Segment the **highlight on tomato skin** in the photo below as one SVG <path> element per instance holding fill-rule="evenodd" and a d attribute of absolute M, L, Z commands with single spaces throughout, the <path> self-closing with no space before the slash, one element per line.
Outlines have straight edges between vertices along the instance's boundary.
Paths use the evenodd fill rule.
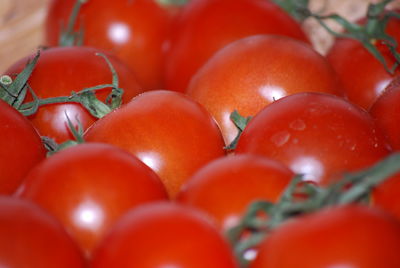
<path fill-rule="evenodd" d="M 249 0 L 192 0 L 185 5 L 182 11 L 178 16 L 170 40 L 170 48 L 166 54 L 166 61 L 164 73 L 166 86 L 167 89 L 181 92 L 185 91 L 191 78 L 204 63 L 217 51 L 228 44 L 238 39 L 253 35 L 264 34 L 284 35 L 304 42 L 309 44 L 308 38 L 297 21 L 296 21 L 277 5 L 271 1 Z"/>
<path fill-rule="evenodd" d="M 225 155 L 224 142 L 220 130 L 211 115 L 199 104 L 184 94 L 166 90 L 155 90 L 146 92 L 136 97 L 132 101 L 97 121 L 85 134 L 85 139 L 90 142 L 98 142 L 109 143 L 128 151 L 133 154 L 150 167 L 158 174 L 165 186 L 171 198 L 175 198 L 182 184 L 198 169 L 209 162 Z"/>
<path fill-rule="evenodd" d="M 0 194 L 7 195 L 13 194 L 17 188 L 18 188 L 24 177 L 32 168 L 45 158 L 46 152 L 39 135 L 37 131 L 31 123 L 21 114 L 7 103 L 0 99 L 0 131 L 1 135 L 0 142 Z"/>
<path fill-rule="evenodd" d="M 377 125 L 381 128 L 387 137 L 394 151 L 400 150 L 400 124 L 398 123 L 400 119 L 400 76 L 397 76 L 388 86 L 380 96 L 376 100 L 370 108 L 369 112 L 376 120 Z"/>
<path fill-rule="evenodd" d="M 334 95 L 312 92 L 304 92 L 284 97 L 261 110 L 249 123 L 241 135 L 235 153 L 256 153 L 280 161 L 289 167 L 293 172 L 304 175 L 305 180 L 313 181 L 320 185 L 325 186 L 342 178 L 344 172 L 351 172 L 366 168 L 378 162 L 391 153 L 391 147 L 382 132 L 376 125 L 374 120 L 366 111 L 347 101 Z"/>
<path fill-rule="evenodd" d="M 109 60 L 118 74 L 119 81 L 119 85 L 124 91 L 122 98 L 123 104 L 129 101 L 136 95 L 143 92 L 131 70 L 126 65 L 113 55 L 96 48 L 73 46 L 75 47 L 58 47 L 41 50 L 40 56 L 36 65 L 28 81 L 28 84 L 39 98 L 45 98 L 66 96 L 70 96 L 73 92 L 78 92 L 86 88 L 106 84 L 112 84 L 112 73 L 106 61 L 103 57 L 96 55 L 98 53 L 103 53 Z M 73 138 L 69 129 L 67 115 L 76 128 L 79 122 L 85 130 L 97 119 L 87 111 L 82 105 L 74 103 L 63 103 L 61 104 L 53 104 L 40 107 L 36 113 L 28 117 L 29 119 L 42 136 L 47 136 L 60 143 Z M 21 72 L 24 68 L 31 56 L 21 59 L 7 69 L 5 73 L 13 76 Z M 111 91 L 111 87 L 97 91 L 96 96 L 103 102 Z M 33 99 L 28 95 L 27 102 Z"/>
<path fill-rule="evenodd" d="M 320 92 L 341 95 L 342 90 L 337 75 L 327 60 L 311 47 L 303 42 L 285 36 L 271 35 L 256 35 L 234 41 L 217 52 L 202 66 L 192 78 L 186 91 L 188 95 L 201 104 L 212 114 L 221 128 L 226 144 L 230 144 L 237 135 L 237 129 L 230 119 L 230 115 L 235 109 L 243 116 L 254 116 L 263 108 L 273 102 L 285 96 L 300 92 Z"/>
<path fill-rule="evenodd" d="M 200 169 L 192 176 L 188 180 L 183 186 L 177 197 L 177 202 L 202 210 L 215 219 L 221 231 L 225 231 L 237 225 L 249 205 L 254 201 L 263 200 L 273 202 L 279 198 L 286 187 L 294 176 L 294 173 L 281 163 L 262 156 L 256 155 L 236 154 L 238 155 L 231 155 L 214 160 Z"/>
<path fill-rule="evenodd" d="M 91 264 L 92 268 L 113 267 L 138 267 L 143 268 L 166 267 L 215 268 L 239 268 L 229 244 L 210 219 L 198 211 L 172 202 L 156 202 L 141 206 L 130 211 L 122 217 L 118 221 L 108 233 L 95 251 Z"/>
<path fill-rule="evenodd" d="M 3 267 L 31 267 L 52 268 L 56 267 L 65 268 L 83 268 L 88 266 L 82 254 L 78 247 L 70 237 L 60 223 L 37 205 L 28 201 L 8 196 L 0 196 L 0 265 Z"/>
<path fill-rule="evenodd" d="M 163 73 L 163 67 L 165 59 L 165 52 L 168 48 L 167 40 L 171 31 L 174 18 L 180 10 L 180 6 L 163 1 L 153 0 L 113 0 L 90 0 L 82 4 L 74 30 L 83 30 L 83 45 L 96 47 L 110 52 L 116 55 L 132 69 L 140 84 L 145 90 L 151 90 L 164 88 Z M 44 27 L 46 45 L 53 46 L 59 45 L 59 39 L 62 28 L 66 28 L 75 0 L 52 0 L 49 6 Z"/>
<path fill-rule="evenodd" d="M 359 205 L 345 205 L 325 209 L 289 221 L 276 228 L 260 245 L 257 256 L 249 268 L 265 268 L 322 267 L 352 267 L 373 268 L 380 267 L 391 268 L 400 267 L 400 258 L 398 251 L 400 244 L 400 225 L 395 219 L 378 209 Z"/>
<path fill-rule="evenodd" d="M 37 166 L 25 177 L 24 181 L 16 194 L 17 196 L 34 202 L 43 208 L 60 221 L 85 254 L 89 259 L 94 248 L 117 219 L 130 209 L 145 203 L 162 200 L 168 200 L 167 193 L 159 178 L 152 170 L 131 154 L 111 145 L 96 143 L 86 143 L 65 149 L 51 156 Z"/>

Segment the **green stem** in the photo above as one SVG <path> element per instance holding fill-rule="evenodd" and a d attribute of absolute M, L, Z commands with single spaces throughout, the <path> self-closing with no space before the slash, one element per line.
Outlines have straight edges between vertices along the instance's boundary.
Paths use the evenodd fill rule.
<path fill-rule="evenodd" d="M 69 18 L 68 23 L 66 29 L 62 29 L 61 34 L 59 40 L 59 46 L 69 46 L 82 45 L 83 41 L 83 28 L 82 28 L 77 31 L 74 30 L 80 10 L 83 4 L 84 4 L 90 0 L 76 0 Z"/>
<path fill-rule="evenodd" d="M 0 98 L 15 108 L 18 109 L 22 103 L 25 99 L 28 89 L 27 82 L 33 71 L 35 67 L 40 56 L 40 51 L 38 51 L 34 58 L 28 62 L 26 66 L 21 73 L 19 73 L 13 82 L 10 76 L 6 75 L 1 77 L 0 82 Z"/>
<path fill-rule="evenodd" d="M 274 3 L 278 5 L 283 9 L 295 19 L 300 22 L 302 22 L 308 17 L 309 11 L 308 13 L 309 0 L 273 0 Z"/>
<path fill-rule="evenodd" d="M 243 131 L 251 119 L 252 118 L 251 116 L 245 117 L 241 116 L 237 110 L 235 110 L 230 114 L 230 118 L 233 123 L 234 123 L 238 130 L 238 133 L 234 140 L 228 145 L 224 148 L 227 150 L 234 150 L 236 147 L 240 137 Z"/>
<path fill-rule="evenodd" d="M 394 38 L 386 33 L 386 26 L 391 18 L 396 18 L 400 19 L 400 14 L 395 12 L 385 10 L 386 6 L 394 0 L 385 0 L 376 4 L 370 4 L 367 13 L 367 21 L 365 25 L 360 25 L 350 22 L 337 14 L 333 14 L 322 16 L 309 12 L 309 17 L 313 18 L 326 30 L 333 36 L 343 38 L 351 38 L 360 42 L 384 67 L 388 73 L 393 75 L 400 63 L 400 55 L 397 51 L 398 44 Z M 376 46 L 378 40 L 388 48 L 395 61 L 395 63 L 390 66 L 390 64 Z M 325 22 L 325 20 L 332 20 L 342 26 L 346 31 L 346 33 L 342 33 L 332 30 Z"/>
<path fill-rule="evenodd" d="M 279 226 L 287 220 L 296 216 L 313 212 L 329 206 L 341 205 L 352 203 L 363 203 L 369 196 L 372 189 L 388 178 L 400 172 L 400 153 L 394 153 L 385 159 L 371 167 L 362 171 L 346 174 L 342 180 L 337 182 L 326 188 L 317 187 L 302 181 L 301 176 L 296 176 L 284 192 L 279 200 L 274 204 L 263 201 L 257 201 L 251 204 L 239 224 L 227 232 L 227 235 L 233 245 L 242 267 L 246 267 L 249 261 L 245 256 L 246 251 L 256 246 L 275 228 Z M 306 199 L 301 201 L 295 199 L 295 193 L 300 189 L 306 191 L 308 195 Z M 241 236 L 246 231 L 251 233 L 245 239 Z M 259 218 L 260 212 L 268 215 L 267 217 Z"/>

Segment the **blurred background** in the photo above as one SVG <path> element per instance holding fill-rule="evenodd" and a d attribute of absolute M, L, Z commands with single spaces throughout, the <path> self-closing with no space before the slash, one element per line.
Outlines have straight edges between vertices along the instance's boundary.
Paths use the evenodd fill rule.
<path fill-rule="evenodd" d="M 17 60 L 35 51 L 41 45 L 43 45 L 43 24 L 46 14 L 47 7 L 51 0 L 0 0 L 0 73 Z M 379 0 L 310 0 L 312 9 L 316 11 L 325 13 L 336 12 L 346 17 L 351 20 L 355 20 L 361 17 L 365 12 L 368 3 L 375 2 Z M 332 38 L 312 20 L 306 22 L 304 26 L 316 48 L 322 54 L 326 52 L 332 42 Z M 400 0 L 395 0 L 392 6 L 400 8 Z"/>

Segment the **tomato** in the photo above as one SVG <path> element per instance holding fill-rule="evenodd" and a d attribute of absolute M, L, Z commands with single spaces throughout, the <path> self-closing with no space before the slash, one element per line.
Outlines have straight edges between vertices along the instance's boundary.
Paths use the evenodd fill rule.
<path fill-rule="evenodd" d="M 342 173 L 346 171 L 354 171 L 368 167 L 389 154 L 390 148 L 384 136 L 375 125 L 373 120 L 367 112 L 339 97 L 327 94 L 315 93 L 299 93 L 287 96 L 269 105 L 258 113 L 249 123 L 241 135 L 237 146 L 236 153 L 257 153 L 278 160 L 290 167 L 295 173 L 303 174 L 305 179 L 324 186 L 342 177 Z"/>
<path fill-rule="evenodd" d="M 177 198 L 179 202 L 198 208 L 207 213 L 215 219 L 221 229 L 226 230 L 236 225 L 239 221 L 246 208 L 254 201 L 259 200 L 265 200 L 273 202 L 277 200 L 294 175 L 289 169 L 279 162 L 259 156 L 242 154 L 244 155 L 232 155 L 214 160 L 196 172 L 184 185 Z"/>
<path fill-rule="evenodd" d="M 391 268 L 400 267 L 400 258 L 398 251 L 400 244 L 400 224 L 380 211 L 371 208 L 354 205 L 331 207 L 318 212 L 292 220 L 280 226 L 272 232 L 270 236 L 262 242 L 257 257 L 249 268 L 287 268 L 302 267 L 306 268 L 333 267 L 346 267 L 373 268 L 380 267 Z"/>
<path fill-rule="evenodd" d="M 390 143 L 394 150 L 400 150 L 400 126 L 398 122 L 400 118 L 400 76 L 399 76 L 393 80 L 385 90 L 377 99 L 374 103 L 369 111 L 372 116 L 376 119 L 377 124 L 385 133 Z"/>
<path fill-rule="evenodd" d="M 28 82 L 30 86 L 39 98 L 44 98 L 66 96 L 70 96 L 73 91 L 77 92 L 85 88 L 99 85 L 112 83 L 112 73 L 106 61 L 95 53 L 103 52 L 97 49 L 86 47 L 59 47 L 43 50 L 36 66 Z M 60 142 L 73 138 L 68 127 L 66 113 L 76 127 L 78 119 L 86 130 L 96 119 L 79 104 L 53 104 L 39 108 L 37 113 L 28 118 L 38 130 L 41 135 L 50 137 Z M 130 69 L 116 58 L 110 54 L 106 54 L 118 74 L 120 81 L 120 87 L 124 89 L 123 101 L 126 102 L 142 91 L 138 85 Z M 5 72 L 8 74 L 17 74 L 24 68 L 28 59 L 24 58 L 13 65 Z M 98 97 L 105 101 L 106 96 L 110 93 L 110 89 L 105 89 L 100 92 Z"/>
<path fill-rule="evenodd" d="M 231 42 L 247 36 L 259 34 L 274 34 L 285 35 L 305 42 L 309 42 L 300 25 L 279 7 L 271 1 L 257 0 L 191 0 L 184 8 L 177 18 L 171 38 L 170 44 L 170 48 L 167 53 L 167 60 L 165 70 L 166 88 L 172 90 L 184 92 L 191 78 L 197 71 L 215 52 Z"/>
<path fill-rule="evenodd" d="M 211 222 L 197 211 L 172 203 L 153 203 L 131 210 L 118 221 L 104 239 L 95 253 L 91 266 L 95 268 L 106 267 L 129 267 L 152 268 L 158 267 L 223 268 L 229 268 L 238 267 L 229 245 Z"/>
<path fill-rule="evenodd" d="M 5 102 L 0 99 L 0 131 L 1 135 L 0 144 L 0 194 L 12 194 L 17 188 L 23 179 L 24 176 L 36 165 L 45 158 L 46 152 L 39 135 L 36 130 L 26 118 L 16 110 Z"/>
<path fill-rule="evenodd" d="M 86 1 L 81 8 L 78 18 L 78 22 L 75 28 L 82 29 L 84 33 L 83 44 L 107 50 L 112 52 L 127 63 L 132 69 L 137 77 L 141 86 L 145 89 L 159 89 L 163 87 L 162 69 L 164 62 L 164 53 L 167 48 L 166 41 L 171 30 L 171 25 L 177 11 L 178 7 L 170 4 L 161 4 L 162 1 L 152 0 L 117 0 L 113 1 L 105 0 Z M 61 28 L 66 26 L 73 6 L 76 0 L 53 0 L 49 7 L 45 24 L 45 34 L 47 44 L 54 46 L 58 44 Z"/>
<path fill-rule="evenodd" d="M 371 201 L 372 205 L 376 206 L 386 211 L 395 217 L 400 221 L 400 204 L 399 200 L 400 178 L 400 174 L 397 174 L 387 179 L 382 183 L 373 189 L 371 196 Z"/>
<path fill-rule="evenodd" d="M 130 152 L 135 155 L 154 170 L 161 178 L 170 196 L 174 197 L 184 182 L 198 169 L 212 160 L 224 155 L 224 143 L 220 132 L 214 120 L 202 106 L 183 94 L 165 90 L 146 92 L 136 97 L 130 102 L 99 120 L 89 129 L 85 135 L 86 140 L 113 144 Z"/>
<path fill-rule="evenodd" d="M 108 229 L 120 216 L 133 207 L 148 202 L 167 199 L 166 191 L 158 177 L 153 171 L 132 155 L 118 148 L 104 144 L 93 144 L 87 143 L 66 149 L 57 153 L 44 161 L 29 173 L 17 194 L 21 198 L 28 199 L 38 204 L 58 219 L 75 239 L 87 256 L 91 254 L 92 250 Z"/>
<path fill-rule="evenodd" d="M 57 267 L 64 268 L 80 268 L 86 267 L 84 260 L 78 248 L 57 221 L 36 205 L 30 202 L 11 197 L 0 196 L 0 267 L 13 267 L 18 268 L 31 267 L 52 268 Z"/>
<path fill-rule="evenodd" d="M 268 104 L 284 96 L 303 91 L 314 91 L 338 94 L 341 89 L 334 71 L 325 59 L 305 43 L 288 37 L 267 35 L 259 35 L 245 38 L 231 43 L 216 53 L 193 77 L 187 89 L 187 94 L 200 103 L 216 118 L 227 144 L 233 141 L 237 134 L 237 128 L 229 118 L 231 113 L 236 110 L 243 116 L 253 116 Z"/>
<path fill-rule="evenodd" d="M 360 42 L 349 38 L 338 38 L 328 53 L 327 58 L 338 74 L 343 84 L 344 92 L 350 101 L 368 110 L 372 104 L 390 82 L 394 76 L 400 74 L 400 70 L 398 67 L 395 74 L 391 74 L 385 70 L 384 66 L 369 52 L 364 48 Z M 400 19 L 393 18 L 389 22 L 386 28 L 386 32 L 391 36 L 400 44 Z M 377 46 L 391 68 L 394 63 L 394 58 L 386 47 L 378 41 Z"/>

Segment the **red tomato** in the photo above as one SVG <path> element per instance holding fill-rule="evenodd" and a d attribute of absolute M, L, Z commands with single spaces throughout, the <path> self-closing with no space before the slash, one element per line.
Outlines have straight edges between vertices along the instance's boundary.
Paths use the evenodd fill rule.
<path fill-rule="evenodd" d="M 171 47 L 167 54 L 167 59 L 165 73 L 167 89 L 184 92 L 191 78 L 196 72 L 215 52 L 231 42 L 247 36 L 259 34 L 275 34 L 284 35 L 308 42 L 308 40 L 300 25 L 272 1 L 258 0 L 193 0 L 186 5 L 180 15 L 177 19 L 171 39 Z"/>
<path fill-rule="evenodd" d="M 216 220 L 220 228 L 226 230 L 236 225 L 246 209 L 253 201 L 260 200 L 265 200 L 273 202 L 277 200 L 294 175 L 287 167 L 276 161 L 259 156 L 251 155 L 231 155 L 231 156 L 220 158 L 210 163 L 199 170 L 191 177 L 183 187 L 177 198 L 179 202 L 193 206 L 206 212 Z"/>
<path fill-rule="evenodd" d="M 29 267 L 52 268 L 56 267 L 63 268 L 81 268 L 86 267 L 84 259 L 76 246 L 59 223 L 52 217 L 37 206 L 29 202 L 11 197 L 0 196 L 0 266 L 5 267 L 22 268 Z"/>
<path fill-rule="evenodd" d="M 12 194 L 17 188 L 26 174 L 38 163 L 45 158 L 46 152 L 45 148 L 43 147 L 41 139 L 36 130 L 32 125 L 25 117 L 12 107 L 2 100 L 0 100 L 0 131 L 1 135 L 0 144 L 0 194 Z"/>
<path fill-rule="evenodd" d="M 392 75 L 385 70 L 383 65 L 369 52 L 364 48 L 360 42 L 353 39 L 338 38 L 328 53 L 327 58 L 337 72 L 343 84 L 344 92 L 350 101 L 366 109 L 370 107 L 376 99 L 395 76 L 400 74 L 400 70 L 398 67 L 396 73 Z M 400 44 L 400 19 L 392 18 L 389 22 L 385 31 L 394 38 Z M 394 58 L 386 47 L 382 43 L 377 44 L 378 49 L 389 63 L 389 67 L 394 64 Z"/>
<path fill-rule="evenodd" d="M 400 118 L 400 76 L 398 76 L 386 89 L 378 98 L 372 106 L 369 112 L 376 120 L 377 124 L 385 133 L 391 145 L 394 150 L 400 150 L 400 126 L 399 122 Z"/>
<path fill-rule="evenodd" d="M 399 200 L 400 186 L 400 173 L 389 178 L 385 181 L 373 189 L 371 197 L 371 203 L 376 206 L 386 211 L 391 214 L 399 220 L 400 220 L 400 204 Z"/>
<path fill-rule="evenodd" d="M 400 256 L 398 252 L 400 245 L 400 224 L 380 211 L 367 207 L 352 205 L 328 208 L 318 212 L 292 220 L 282 225 L 273 231 L 269 237 L 262 242 L 257 257 L 249 268 L 298 268 L 342 267 L 373 268 L 379 267 L 392 268 L 400 267 Z"/>
<path fill-rule="evenodd" d="M 194 75 L 187 90 L 187 94 L 204 106 L 217 120 L 227 144 L 231 143 L 237 134 L 237 129 L 230 119 L 230 114 L 236 109 L 242 116 L 253 116 L 268 104 L 284 96 L 303 91 L 315 91 L 336 94 L 341 90 L 335 72 L 325 59 L 304 42 L 282 36 L 259 35 L 246 38 L 233 42 L 219 51 Z"/>
<path fill-rule="evenodd" d="M 69 148 L 59 152 L 44 161 L 29 173 L 17 194 L 38 204 L 60 220 L 85 253 L 90 256 L 92 250 L 108 229 L 123 213 L 137 205 L 156 200 L 167 200 L 167 194 L 159 178 L 153 171 L 132 155 L 118 148 L 104 144 L 92 144 L 88 143 Z"/>
<path fill-rule="evenodd" d="M 154 170 L 161 178 L 170 196 L 174 197 L 184 182 L 199 168 L 212 160 L 224 155 L 224 143 L 220 132 L 214 120 L 203 107 L 183 94 L 164 90 L 143 93 L 126 105 L 97 121 L 88 131 L 85 136 L 87 141 L 93 141 L 111 143 L 128 151 L 135 155 Z"/>
<path fill-rule="evenodd" d="M 367 112 L 337 96 L 320 93 L 298 93 L 283 98 L 267 106 L 250 121 L 239 140 L 236 151 L 238 153 L 257 153 L 278 160 L 290 167 L 295 173 L 304 174 L 304 179 L 316 182 L 321 185 L 326 185 L 342 177 L 342 173 L 346 171 L 354 171 L 365 168 L 377 162 L 390 153 L 390 148 L 386 140 L 374 123 L 374 121 Z"/>
<path fill-rule="evenodd" d="M 142 206 L 129 212 L 120 219 L 110 231 L 95 252 L 92 262 L 91 267 L 95 268 L 108 267 L 129 267 L 152 268 L 158 267 L 217 268 L 231 268 L 238 267 L 229 245 L 215 227 L 201 214 L 195 210 L 172 203 L 156 203 Z"/>
<path fill-rule="evenodd" d="M 40 98 L 44 98 L 64 96 L 70 96 L 72 91 L 77 92 L 85 88 L 99 85 L 112 83 L 112 74 L 105 60 L 101 57 L 96 55 L 100 50 L 87 47 L 60 47 L 43 50 L 36 66 L 28 82 L 37 96 Z M 65 113 L 76 126 L 78 119 L 86 130 L 96 119 L 79 104 L 54 104 L 41 107 L 36 114 L 29 117 L 30 120 L 42 135 L 54 138 L 58 143 L 73 138 L 69 130 Z M 123 101 L 126 102 L 142 91 L 139 87 L 130 69 L 111 54 L 106 54 L 118 74 L 120 81 L 120 87 L 124 89 Z M 24 68 L 28 58 L 24 58 L 16 63 L 5 72 L 11 74 L 17 74 Z M 110 92 L 108 88 L 99 93 L 99 96 L 103 101 Z"/>
<path fill-rule="evenodd" d="M 165 41 L 168 38 L 171 28 L 172 21 L 175 15 L 177 7 L 170 4 L 163 4 L 156 0 L 137 0 L 133 1 L 125 0 L 116 0 L 112 1 L 106 0 L 91 0 L 84 4 L 81 8 L 76 29 L 82 28 L 84 32 L 84 40 L 83 44 L 104 49 L 112 52 L 127 63 L 131 67 L 144 89 L 159 89 L 163 87 L 162 71 L 164 62 L 164 54 L 167 47 Z M 61 27 L 66 26 L 73 6 L 76 0 L 53 0 L 50 4 L 45 25 L 45 32 L 47 43 L 52 46 L 58 45 Z"/>

